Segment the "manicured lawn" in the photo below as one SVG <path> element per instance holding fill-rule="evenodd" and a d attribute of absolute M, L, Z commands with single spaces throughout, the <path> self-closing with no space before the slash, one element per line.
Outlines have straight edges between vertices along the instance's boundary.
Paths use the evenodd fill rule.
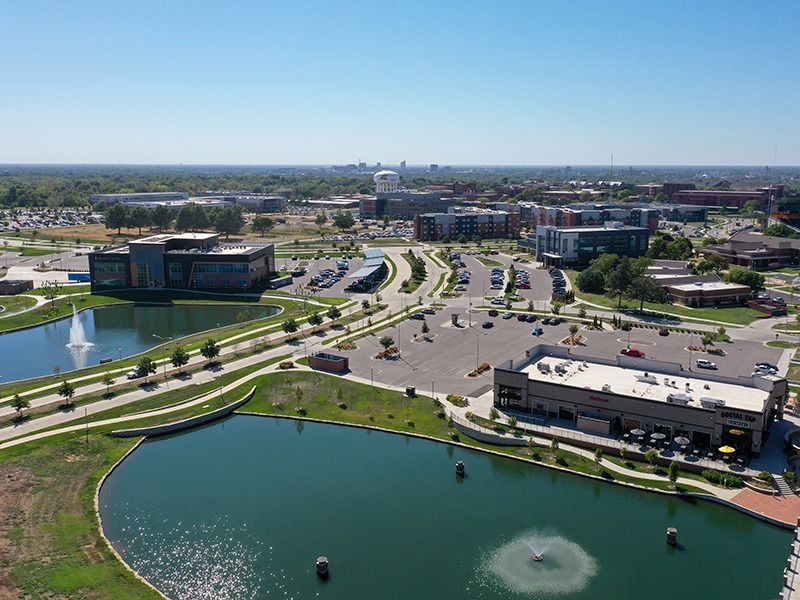
<path fill-rule="evenodd" d="M 649 311 L 671 315 L 682 318 L 717 321 L 732 324 L 747 325 L 758 319 L 763 317 L 763 313 L 747 307 L 722 307 L 718 309 L 710 308 L 693 309 L 673 304 L 659 304 L 644 302 L 644 308 Z M 618 310 L 618 299 L 596 294 L 590 294 L 576 291 L 576 300 L 581 300 L 606 307 L 613 310 Z M 638 310 L 640 302 L 622 299 L 622 309 Z M 594 307 L 586 306 L 588 311 Z"/>
<path fill-rule="evenodd" d="M 0 305 L 4 310 L 0 314 L 0 318 L 22 311 L 35 306 L 36 300 L 28 295 L 18 295 L 16 296 L 6 296 L 0 297 Z"/>
<path fill-rule="evenodd" d="M 479 255 L 475 255 L 474 258 L 485 266 L 490 267 L 502 267 L 504 263 Z"/>

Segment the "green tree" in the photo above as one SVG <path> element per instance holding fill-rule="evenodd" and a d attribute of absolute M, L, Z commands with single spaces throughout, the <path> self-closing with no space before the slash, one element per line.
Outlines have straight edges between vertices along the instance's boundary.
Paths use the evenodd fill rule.
<path fill-rule="evenodd" d="M 150 357 L 144 356 L 139 361 L 136 369 L 139 376 L 145 378 L 145 383 L 147 383 L 147 377 L 150 375 L 155 373 L 157 369 L 157 366 L 154 360 Z"/>
<path fill-rule="evenodd" d="M 500 413 L 499 412 L 495 407 L 491 407 L 490 410 L 489 414 L 489 418 L 492 422 L 496 420 L 500 417 Z"/>
<path fill-rule="evenodd" d="M 659 236 L 653 239 L 646 254 L 649 258 L 656 259 L 665 259 L 668 253 L 668 242 L 664 238 Z"/>
<path fill-rule="evenodd" d="M 601 272 L 605 278 L 618 264 L 621 260 L 620 256 L 616 254 L 603 254 L 589 262 L 591 267 Z"/>
<path fill-rule="evenodd" d="M 560 311 L 563 306 L 563 304 L 561 303 L 556 301 L 551 303 L 551 310 L 552 314 L 556 315 L 560 315 Z"/>
<path fill-rule="evenodd" d="M 341 311 L 335 305 L 329 308 L 326 314 L 327 318 L 333 322 L 334 322 L 341 317 Z"/>
<path fill-rule="evenodd" d="M 458 239 L 458 243 L 463 246 L 467 244 L 468 239 L 466 235 L 462 233 L 463 234 L 459 234 Z"/>
<path fill-rule="evenodd" d="M 731 266 L 724 278 L 725 281 L 739 284 L 749 286 L 753 292 L 756 292 L 764 289 L 765 277 L 761 274 L 739 266 Z"/>
<path fill-rule="evenodd" d="M 625 256 L 609 273 L 606 282 L 606 286 L 610 295 L 619 297 L 619 307 L 621 304 L 623 295 L 628 289 L 632 281 L 632 277 L 629 260 Z"/>
<path fill-rule="evenodd" d="M 222 209 L 218 209 L 214 214 L 214 224 L 217 231 L 225 235 L 227 240 L 232 235 L 238 234 L 245 225 L 245 221 L 241 205 L 234 205 Z"/>
<path fill-rule="evenodd" d="M 207 360 L 211 361 L 219 355 L 220 351 L 220 347 L 217 342 L 212 338 L 208 338 L 201 347 L 200 350 L 201 355 Z"/>
<path fill-rule="evenodd" d="M 109 207 L 105 214 L 105 228 L 110 229 L 117 229 L 117 235 L 121 234 L 121 228 L 128 225 L 129 217 L 129 209 L 126 204 L 119 202 Z"/>
<path fill-rule="evenodd" d="M 181 373 L 183 368 L 189 361 L 189 354 L 185 351 L 183 347 L 176 347 L 171 356 L 171 363 L 174 368 L 178 368 Z"/>
<path fill-rule="evenodd" d="M 632 280 L 627 291 L 628 297 L 634 300 L 640 300 L 640 306 L 639 311 L 642 312 L 644 302 L 658 302 L 663 300 L 664 292 L 662 287 L 652 276 L 646 275 L 640 275 Z"/>
<path fill-rule="evenodd" d="M 578 315 L 580 319 L 584 319 L 586 316 L 587 312 L 585 308 L 584 307 L 580 307 L 578 311 Z"/>
<path fill-rule="evenodd" d="M 558 438 L 555 436 L 551 439 L 550 448 L 553 451 L 557 451 L 559 448 L 559 442 Z"/>
<path fill-rule="evenodd" d="M 315 328 L 323 323 L 323 316 L 318 312 L 314 312 L 308 316 L 307 320 L 310 325 Z"/>
<path fill-rule="evenodd" d="M 285 333 L 290 334 L 297 332 L 299 328 L 298 324 L 294 318 L 289 318 L 281 324 L 282 329 Z"/>
<path fill-rule="evenodd" d="M 182 232 L 191 231 L 197 231 L 206 229 L 209 225 L 209 217 L 204 208 L 200 205 L 194 202 L 189 202 L 184 205 L 178 213 L 175 223 L 175 229 Z"/>
<path fill-rule="evenodd" d="M 669 463 L 668 469 L 668 478 L 672 483 L 676 482 L 679 476 L 680 472 L 680 464 L 674 460 Z"/>
<path fill-rule="evenodd" d="M 27 398 L 23 398 L 18 395 L 20 394 L 15 394 L 11 400 L 11 404 L 12 408 L 16 411 L 17 415 L 16 417 L 18 420 L 22 418 L 22 411 L 30 408 L 30 402 Z"/>
<path fill-rule="evenodd" d="M 274 220 L 268 217 L 260 216 L 253 219 L 252 226 L 253 230 L 259 233 L 263 238 L 264 234 L 274 228 L 275 224 Z"/>
<path fill-rule="evenodd" d="M 361 304 L 362 310 L 362 311 L 366 312 L 370 307 L 370 303 L 368 299 L 364 299 Z"/>
<path fill-rule="evenodd" d="M 130 211 L 127 224 L 128 228 L 137 228 L 139 237 L 142 235 L 142 227 L 148 227 L 151 223 L 150 211 L 146 208 L 142 206 L 136 206 Z"/>
<path fill-rule="evenodd" d="M 57 392 L 60 396 L 64 398 L 64 405 L 68 406 L 72 406 L 72 397 L 74 396 L 76 389 L 68 380 L 64 380 L 59 388 Z"/>
<path fill-rule="evenodd" d="M 318 234 L 319 232 L 321 235 L 322 227 L 327 223 L 328 219 L 324 211 L 317 215 L 314 221 L 318 228 Z"/>
<path fill-rule="evenodd" d="M 648 462 L 651 467 L 653 466 L 655 461 L 658 457 L 658 453 L 656 449 L 650 448 L 645 453 L 645 458 Z"/>
<path fill-rule="evenodd" d="M 427 321 L 423 321 L 421 329 L 422 334 L 428 334 L 430 331 Z"/>
<path fill-rule="evenodd" d="M 443 244 L 448 245 L 452 243 L 452 241 L 449 235 L 447 234 L 446 234 L 442 236 L 441 241 Z"/>
<path fill-rule="evenodd" d="M 602 448 L 598 447 L 595 451 L 594 455 L 595 457 L 595 461 L 596 465 L 600 465 L 603 459 L 603 452 Z"/>
<path fill-rule="evenodd" d="M 379 339 L 379 343 L 383 348 L 387 350 L 392 347 L 395 343 L 394 339 L 390 336 L 384 336 Z"/>
<path fill-rule="evenodd" d="M 578 332 L 579 328 L 580 327 L 576 324 L 570 324 L 569 329 L 570 335 L 574 337 Z"/>
<path fill-rule="evenodd" d="M 748 218 L 752 218 L 756 213 L 760 211 L 761 207 L 760 203 L 756 200 L 753 199 L 746 201 L 742 207 L 741 212 L 742 216 Z"/>
<path fill-rule="evenodd" d="M 110 392 L 110 386 L 114 384 L 115 383 L 115 379 L 113 377 L 110 373 L 111 372 L 106 372 L 101 380 L 101 383 L 107 386 L 107 390 L 106 394 L 108 395 Z"/>
<path fill-rule="evenodd" d="M 781 223 L 782 224 L 775 224 L 771 225 L 764 230 L 763 234 L 767 236 L 772 236 L 776 237 L 789 238 L 793 239 L 797 238 L 797 232 L 792 228 L 786 225 Z"/>
<path fill-rule="evenodd" d="M 585 293 L 602 294 L 605 288 L 605 277 L 603 273 L 600 269 L 593 267 L 589 267 L 581 272 L 575 279 L 575 283 L 579 290 Z"/>
<path fill-rule="evenodd" d="M 150 217 L 152 225 L 160 232 L 168 230 L 174 220 L 174 217 L 172 211 L 164 205 L 160 205 L 151 211 Z"/>
<path fill-rule="evenodd" d="M 350 213 L 341 213 L 343 214 L 334 215 L 333 219 L 333 223 L 335 227 L 341 230 L 351 229 L 355 224 L 355 220 Z"/>

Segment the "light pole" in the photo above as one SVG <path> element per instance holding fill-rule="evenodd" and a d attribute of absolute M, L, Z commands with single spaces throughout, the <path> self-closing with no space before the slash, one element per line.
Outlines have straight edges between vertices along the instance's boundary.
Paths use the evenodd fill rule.
<path fill-rule="evenodd" d="M 120 374 L 122 371 L 122 367 L 121 362 L 122 358 L 121 353 L 121 348 L 122 347 L 118 348 L 119 353 L 120 369 Z"/>
<path fill-rule="evenodd" d="M 171 340 L 172 338 L 168 336 L 167 337 L 163 337 L 156 334 L 152 334 L 153 336 L 161 340 L 162 344 L 166 343 L 166 342 Z M 168 386 L 167 367 L 166 369 L 167 363 L 167 359 L 165 359 L 163 365 L 164 370 L 165 384 Z"/>
<path fill-rule="evenodd" d="M 371 380 L 371 387 L 374 387 L 374 369 L 372 366 L 370 370 Z"/>

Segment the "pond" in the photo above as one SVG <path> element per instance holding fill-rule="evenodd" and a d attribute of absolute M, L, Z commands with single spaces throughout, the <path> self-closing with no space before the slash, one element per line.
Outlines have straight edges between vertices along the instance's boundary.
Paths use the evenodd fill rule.
<path fill-rule="evenodd" d="M 142 443 L 105 481 L 99 499 L 104 532 L 127 563 L 169 597 L 184 599 L 254 598 L 447 599 L 583 599 L 645 597 L 649 600 L 720 598 L 750 600 L 776 598 L 792 534 L 714 503 L 638 491 L 433 441 L 349 427 L 240 415 L 199 429 Z M 315 575 L 315 560 L 323 554 L 330 560 L 330 579 L 323 581 Z M 678 528 L 678 548 L 666 545 L 666 528 Z M 466 461 L 466 478 L 455 475 L 455 461 Z M 541 563 L 532 560 L 534 552 L 543 556 Z"/>
<path fill-rule="evenodd" d="M 269 305 L 190 305 L 156 306 L 114 305 L 87 310 L 77 315 L 77 324 L 74 317 L 48 323 L 32 328 L 0 335 L 0 354 L 3 358 L 0 373 L 3 383 L 51 374 L 57 369 L 64 372 L 98 364 L 103 358 L 118 359 L 146 351 L 162 343 L 158 336 L 174 339 L 221 326 L 234 324 L 241 320 L 259 319 L 279 313 L 282 308 Z M 67 347 L 79 328 L 89 345 L 79 348 Z"/>

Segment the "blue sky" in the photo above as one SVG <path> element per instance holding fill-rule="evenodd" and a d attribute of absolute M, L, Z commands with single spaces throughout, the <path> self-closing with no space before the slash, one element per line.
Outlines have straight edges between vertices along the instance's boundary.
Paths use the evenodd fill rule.
<path fill-rule="evenodd" d="M 377 2 L 267 1 L 161 1 L 0 0 L 4 27 L 0 42 L 0 113 L 4 142 L 0 146 L 0 163 L 335 164 L 354 162 L 469 164 L 554 165 L 608 164 L 613 153 L 615 165 L 800 165 L 799 1 L 688 1 L 435 1 Z"/>

